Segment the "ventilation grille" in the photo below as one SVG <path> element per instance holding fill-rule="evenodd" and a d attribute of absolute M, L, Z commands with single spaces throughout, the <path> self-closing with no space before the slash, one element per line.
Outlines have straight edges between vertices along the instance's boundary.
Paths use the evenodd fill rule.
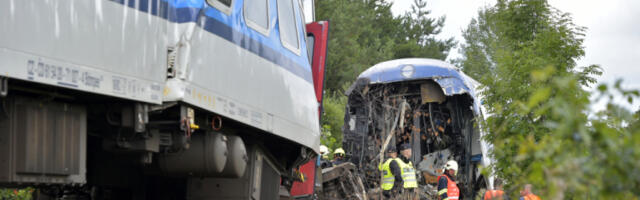
<path fill-rule="evenodd" d="M 280 180 L 279 175 L 275 169 L 265 160 L 267 159 L 262 159 L 262 169 L 261 188 L 260 199 L 263 200 L 267 200 L 278 199 L 279 191 L 279 185 L 280 187 L 279 180 Z"/>

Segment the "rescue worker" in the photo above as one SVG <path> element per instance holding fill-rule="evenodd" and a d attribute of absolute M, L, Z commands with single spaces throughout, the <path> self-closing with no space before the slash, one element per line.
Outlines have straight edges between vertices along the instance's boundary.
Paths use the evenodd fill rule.
<path fill-rule="evenodd" d="M 379 170 L 383 172 L 382 179 L 382 183 L 381 187 L 383 195 L 387 198 L 391 198 L 391 197 L 396 195 L 401 189 L 403 185 L 403 181 L 400 167 L 399 166 L 400 160 L 397 156 L 397 149 L 393 146 L 389 146 L 386 152 L 388 157 L 386 161 L 379 164 Z"/>
<path fill-rule="evenodd" d="M 317 166 L 321 167 L 319 168 L 324 168 L 331 167 L 331 163 L 328 161 L 329 149 L 325 145 L 321 145 L 319 149 L 320 151 L 320 156 L 318 157 Z"/>
<path fill-rule="evenodd" d="M 320 155 L 324 156 L 324 155 L 328 153 L 328 147 L 324 145 L 320 145 L 319 149 Z"/>
<path fill-rule="evenodd" d="M 402 177 L 403 181 L 403 193 L 407 199 L 414 199 L 416 196 L 416 192 L 415 188 L 417 188 L 417 182 L 415 168 L 410 160 L 412 152 L 410 143 L 405 143 L 400 145 L 400 149 L 401 157 L 398 163 L 401 170 Z"/>
<path fill-rule="evenodd" d="M 341 164 L 345 162 L 345 151 L 341 148 L 337 148 L 334 152 L 334 161 L 332 162 L 333 166 L 335 166 Z"/>
<path fill-rule="evenodd" d="M 532 185 L 530 184 L 526 184 L 521 192 L 522 197 L 520 197 L 520 200 L 540 200 L 540 198 L 536 195 L 532 193 Z"/>
<path fill-rule="evenodd" d="M 444 173 L 437 178 L 438 185 L 437 189 L 438 193 L 438 200 L 455 200 L 460 198 L 460 192 L 458 187 L 455 181 L 455 177 L 457 173 L 458 169 L 458 165 L 456 161 L 452 160 L 446 162 L 445 169 Z"/>
<path fill-rule="evenodd" d="M 503 184 L 501 179 L 496 179 L 493 184 L 494 188 L 494 190 L 487 190 L 484 195 L 483 198 L 485 200 L 507 200 L 509 199 L 503 189 Z"/>

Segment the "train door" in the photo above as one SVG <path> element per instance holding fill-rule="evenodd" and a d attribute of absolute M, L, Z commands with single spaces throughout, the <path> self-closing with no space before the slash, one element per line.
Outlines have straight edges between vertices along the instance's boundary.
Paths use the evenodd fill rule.
<path fill-rule="evenodd" d="M 329 21 L 320 21 L 318 22 L 313 22 L 306 25 L 307 35 L 307 48 L 312 66 L 312 71 L 315 94 L 318 102 L 319 118 L 322 116 L 322 111 L 323 89 L 326 55 L 327 55 L 328 37 Z M 313 196 L 315 186 L 317 183 L 322 184 L 316 177 L 322 176 L 317 167 L 317 159 L 313 159 L 299 168 L 303 177 L 303 181 L 295 181 L 290 192 L 291 196 L 297 198 L 309 198 Z"/>

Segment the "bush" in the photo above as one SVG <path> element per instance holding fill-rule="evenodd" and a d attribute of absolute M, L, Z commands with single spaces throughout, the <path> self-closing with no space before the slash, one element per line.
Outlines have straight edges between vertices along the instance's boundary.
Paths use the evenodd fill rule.
<path fill-rule="evenodd" d="M 34 191 L 34 189 L 32 188 L 18 189 L 4 188 L 6 189 L 0 189 L 0 199 L 5 200 L 28 200 L 32 199 L 32 195 Z"/>

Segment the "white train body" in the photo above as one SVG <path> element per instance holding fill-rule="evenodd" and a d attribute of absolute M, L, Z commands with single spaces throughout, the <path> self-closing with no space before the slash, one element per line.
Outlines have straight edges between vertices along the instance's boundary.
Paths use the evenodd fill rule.
<path fill-rule="evenodd" d="M 158 191 L 156 197 L 179 194 L 192 198 L 271 199 L 281 185 L 288 188 L 299 177 L 294 171 L 317 151 L 320 141 L 319 109 L 321 96 L 323 69 L 316 68 L 313 50 L 317 48 L 325 51 L 319 59 L 325 59 L 328 22 L 311 24 L 325 28 L 322 47 L 306 38 L 319 36 L 307 31 L 305 24 L 313 20 L 313 1 L 303 0 L 0 0 L 0 103 L 4 105 L 0 110 L 8 118 L 0 118 L 0 157 L 8 157 L 0 163 L 0 185 L 32 185 L 47 184 L 48 191 L 85 190 L 81 185 L 88 184 L 96 191 L 113 190 L 108 194 L 132 194 L 133 199 L 141 191 Z M 186 185 L 182 192 L 163 190 L 160 183 Z M 221 185 L 226 185 L 215 192 L 199 189 L 203 184 Z M 140 184 L 151 179 L 159 184 L 153 188 Z M 130 177 L 126 181 L 117 177 Z"/>
<path fill-rule="evenodd" d="M 295 24 L 298 46 L 286 48 L 281 41 L 278 20 L 277 4 L 274 0 L 269 3 L 268 28 L 247 24 L 243 15 L 243 1 L 235 0 L 230 8 L 219 2 L 208 3 L 203 0 L 187 1 L 148 0 L 114 1 L 28 1 L 6 0 L 0 2 L 0 31 L 0 75 L 7 77 L 154 104 L 176 101 L 183 102 L 230 118 L 289 139 L 314 149 L 319 146 L 318 104 L 315 100 L 310 62 L 306 49 L 304 25 L 301 7 L 294 0 Z M 174 73 L 168 75 L 168 69 Z"/>

